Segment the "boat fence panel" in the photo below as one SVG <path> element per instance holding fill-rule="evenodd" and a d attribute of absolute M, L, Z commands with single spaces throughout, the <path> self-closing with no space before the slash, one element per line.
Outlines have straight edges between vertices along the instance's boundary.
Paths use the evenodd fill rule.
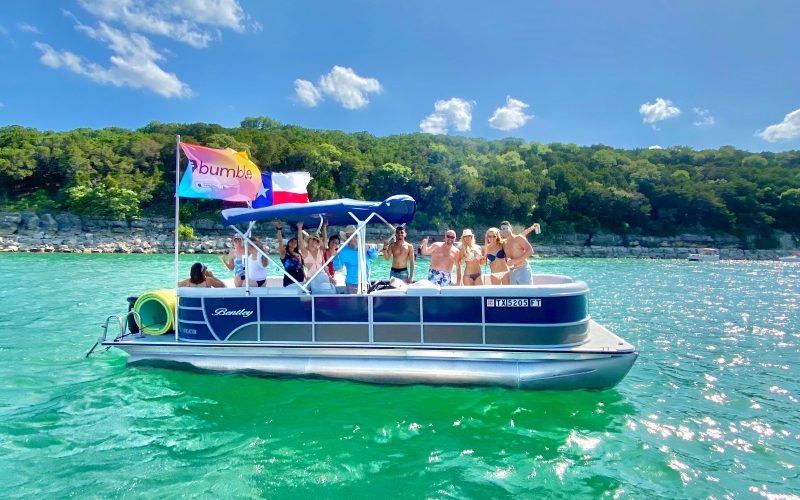
<path fill-rule="evenodd" d="M 480 295 L 460 293 L 467 287 L 458 287 L 459 293 L 411 296 L 400 294 L 348 295 L 277 295 L 243 296 L 236 293 L 183 296 L 179 298 L 178 315 L 180 322 L 178 337 L 180 341 L 201 342 L 329 343 L 358 344 L 523 346 L 528 347 L 579 345 L 587 341 L 589 318 L 585 284 L 568 283 L 539 288 L 489 287 Z"/>

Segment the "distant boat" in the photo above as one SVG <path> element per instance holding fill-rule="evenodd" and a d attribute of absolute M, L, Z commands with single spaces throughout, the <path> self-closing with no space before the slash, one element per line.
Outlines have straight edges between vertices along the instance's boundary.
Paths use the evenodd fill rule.
<path fill-rule="evenodd" d="M 784 256 L 779 258 L 779 261 L 784 262 L 796 263 L 800 263 L 800 252 L 796 252 L 793 254 L 788 256 Z"/>
<path fill-rule="evenodd" d="M 719 261 L 720 259 L 719 250 L 715 248 L 701 248 L 698 252 L 689 254 L 687 260 L 692 261 Z"/>

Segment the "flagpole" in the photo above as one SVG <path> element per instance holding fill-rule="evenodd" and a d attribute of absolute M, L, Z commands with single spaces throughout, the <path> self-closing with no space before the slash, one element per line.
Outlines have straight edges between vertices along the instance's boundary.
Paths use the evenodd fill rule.
<path fill-rule="evenodd" d="M 175 224 L 174 243 L 175 251 L 174 256 L 175 288 L 177 289 L 179 281 L 179 259 L 178 255 L 179 245 L 179 199 L 178 190 L 180 179 L 180 168 L 179 164 L 180 160 L 180 135 L 176 135 L 175 173 Z"/>

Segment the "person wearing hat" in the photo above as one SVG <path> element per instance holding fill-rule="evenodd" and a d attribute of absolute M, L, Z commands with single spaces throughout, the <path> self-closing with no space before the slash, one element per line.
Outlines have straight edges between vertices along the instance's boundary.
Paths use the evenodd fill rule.
<path fill-rule="evenodd" d="M 461 244 L 459 250 L 457 261 L 457 280 L 459 284 L 466 285 L 483 285 L 481 262 L 483 257 L 482 248 L 476 243 L 474 234 L 471 229 L 464 229 L 461 236 Z M 462 275 L 462 262 L 464 266 Z"/>
<path fill-rule="evenodd" d="M 454 284 L 451 277 L 452 269 L 456 262 L 459 252 L 455 245 L 456 234 L 454 230 L 448 229 L 445 234 L 445 238 L 444 242 L 439 242 L 428 245 L 428 237 L 424 238 L 421 243 L 421 255 L 431 255 L 430 267 L 427 279 L 435 284 L 442 286 L 446 286 Z"/>
<path fill-rule="evenodd" d="M 527 259 L 533 255 L 533 249 L 526 237 L 521 234 L 514 235 L 513 230 L 513 226 L 507 221 L 502 221 L 499 227 L 501 235 L 505 240 L 503 248 L 510 270 L 509 280 L 511 285 L 528 284 L 532 284 L 532 271 Z"/>
<path fill-rule="evenodd" d="M 406 231 L 404 227 L 398 226 L 395 230 L 394 242 L 390 240 L 385 242 L 381 252 L 385 260 L 392 259 L 390 274 L 390 278 L 398 278 L 411 285 L 413 281 L 415 262 L 413 245 L 406 241 Z"/>
<path fill-rule="evenodd" d="M 345 282 L 347 293 L 353 294 L 358 293 L 359 273 L 358 242 L 359 235 L 356 234 L 338 254 L 333 261 L 333 266 L 335 270 L 339 270 L 344 267 L 345 269 Z M 378 255 L 378 251 L 376 245 L 367 245 L 366 250 L 366 275 L 368 283 L 370 279 L 370 260 L 375 259 Z M 353 225 L 348 225 L 340 235 L 343 242 L 356 233 L 356 227 Z"/>

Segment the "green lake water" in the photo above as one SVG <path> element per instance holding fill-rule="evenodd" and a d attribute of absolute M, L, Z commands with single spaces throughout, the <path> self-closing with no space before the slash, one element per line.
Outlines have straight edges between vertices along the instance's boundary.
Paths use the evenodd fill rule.
<path fill-rule="evenodd" d="M 126 367 L 124 353 L 114 350 L 83 358 L 99 336 L 105 316 L 125 310 L 127 296 L 173 284 L 172 256 L 4 254 L 0 262 L 0 498 L 377 498 L 783 498 L 800 496 L 800 265 L 771 262 L 694 263 L 663 260 L 544 259 L 533 261 L 535 271 L 570 275 L 589 283 L 591 316 L 637 346 L 642 354 L 630 373 L 615 389 L 599 392 L 528 392 L 502 389 L 372 385 L 339 381 L 264 378 L 231 374 L 208 374 L 147 367 Z M 221 277 L 228 275 L 214 255 L 201 257 Z M 389 273 L 382 261 L 372 274 L 375 279 Z M 193 257 L 182 256 L 181 270 L 187 272 Z"/>

